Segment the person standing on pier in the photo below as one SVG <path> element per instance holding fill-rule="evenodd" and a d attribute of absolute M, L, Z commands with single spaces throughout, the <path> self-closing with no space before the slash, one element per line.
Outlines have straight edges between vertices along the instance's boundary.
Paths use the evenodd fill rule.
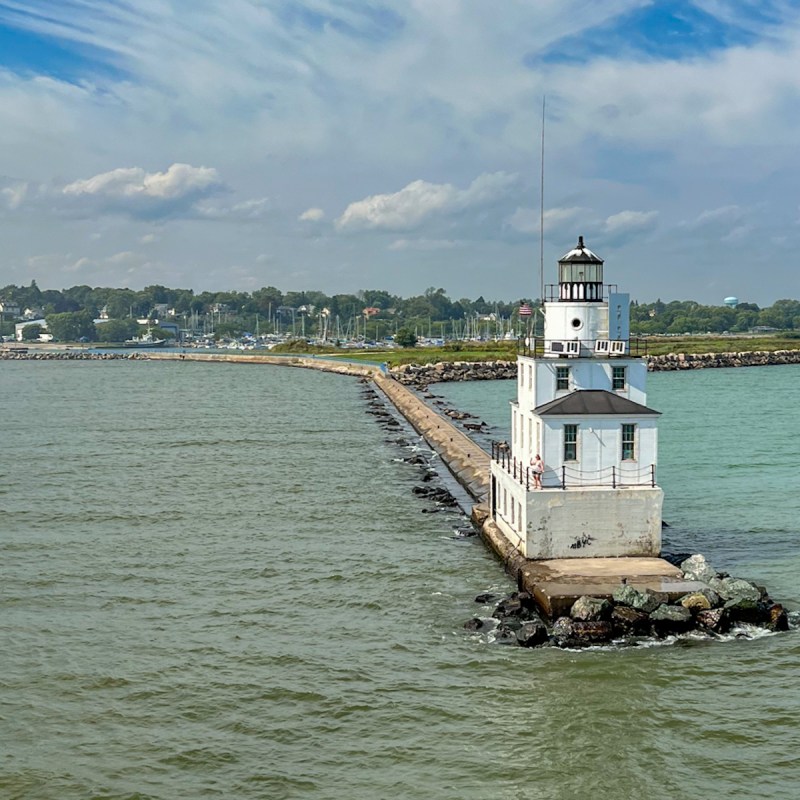
<path fill-rule="evenodd" d="M 539 454 L 536 454 L 535 458 L 531 459 L 531 464 L 534 482 L 534 488 L 542 489 L 541 477 L 544 470 L 544 464 Z"/>

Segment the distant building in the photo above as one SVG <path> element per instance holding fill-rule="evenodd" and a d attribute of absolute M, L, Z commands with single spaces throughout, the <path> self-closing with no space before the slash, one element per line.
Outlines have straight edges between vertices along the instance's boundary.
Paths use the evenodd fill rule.
<path fill-rule="evenodd" d="M 18 318 L 20 315 L 20 308 L 19 304 L 12 301 L 8 301 L 0 300 L 0 319 L 11 318 Z"/>
<path fill-rule="evenodd" d="M 15 337 L 16 341 L 23 341 L 23 329 L 31 325 L 38 325 L 43 331 L 39 337 L 39 341 L 52 341 L 53 337 L 52 334 L 43 332 L 48 330 L 45 318 L 40 318 L 38 319 L 26 320 L 26 321 L 15 324 Z"/>

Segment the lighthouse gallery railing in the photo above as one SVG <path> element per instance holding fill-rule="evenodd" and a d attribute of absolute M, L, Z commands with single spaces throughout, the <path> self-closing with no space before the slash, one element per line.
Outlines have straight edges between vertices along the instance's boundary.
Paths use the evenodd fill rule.
<path fill-rule="evenodd" d="M 566 489 L 570 487 L 576 488 L 595 487 L 625 488 L 639 486 L 656 487 L 656 464 L 642 466 L 635 464 L 607 467 L 596 470 L 585 470 L 573 465 L 562 465 L 558 470 L 546 470 L 542 478 L 543 488 L 555 488 Z M 510 449 L 506 442 L 492 442 L 492 459 L 496 462 L 515 480 L 529 490 L 534 486 L 533 470 L 511 455 Z"/>

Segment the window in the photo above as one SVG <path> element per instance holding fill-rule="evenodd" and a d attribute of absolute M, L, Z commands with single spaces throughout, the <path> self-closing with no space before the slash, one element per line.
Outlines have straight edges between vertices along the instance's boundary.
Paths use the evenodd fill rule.
<path fill-rule="evenodd" d="M 556 369 L 556 390 L 569 390 L 569 367 L 563 366 L 558 366 Z"/>
<path fill-rule="evenodd" d="M 622 366 L 612 366 L 612 390 L 626 390 L 626 367 Z"/>
<path fill-rule="evenodd" d="M 564 461 L 573 461 L 577 460 L 577 430 L 578 426 L 575 424 L 564 425 Z"/>
<path fill-rule="evenodd" d="M 635 424 L 622 424 L 622 450 L 621 454 L 623 460 L 635 460 L 635 434 L 636 428 Z"/>

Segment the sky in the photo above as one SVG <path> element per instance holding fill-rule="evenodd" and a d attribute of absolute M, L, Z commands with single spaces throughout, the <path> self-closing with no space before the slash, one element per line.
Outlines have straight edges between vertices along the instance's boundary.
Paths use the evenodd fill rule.
<path fill-rule="evenodd" d="M 694 2 L 625 0 L 187 0 L 0 0 L 0 285 L 144 287 L 155 284 L 205 291 L 252 291 L 264 286 L 335 293 L 381 288 L 406 297 L 442 287 L 452 299 L 512 300 L 539 297 L 543 102 L 544 106 L 544 283 L 556 282 L 556 261 L 583 235 L 588 246 L 605 260 L 605 280 L 642 302 L 691 299 L 717 305 L 728 295 L 764 306 L 800 295 L 800 6 L 797 0 L 698 0 Z"/>

